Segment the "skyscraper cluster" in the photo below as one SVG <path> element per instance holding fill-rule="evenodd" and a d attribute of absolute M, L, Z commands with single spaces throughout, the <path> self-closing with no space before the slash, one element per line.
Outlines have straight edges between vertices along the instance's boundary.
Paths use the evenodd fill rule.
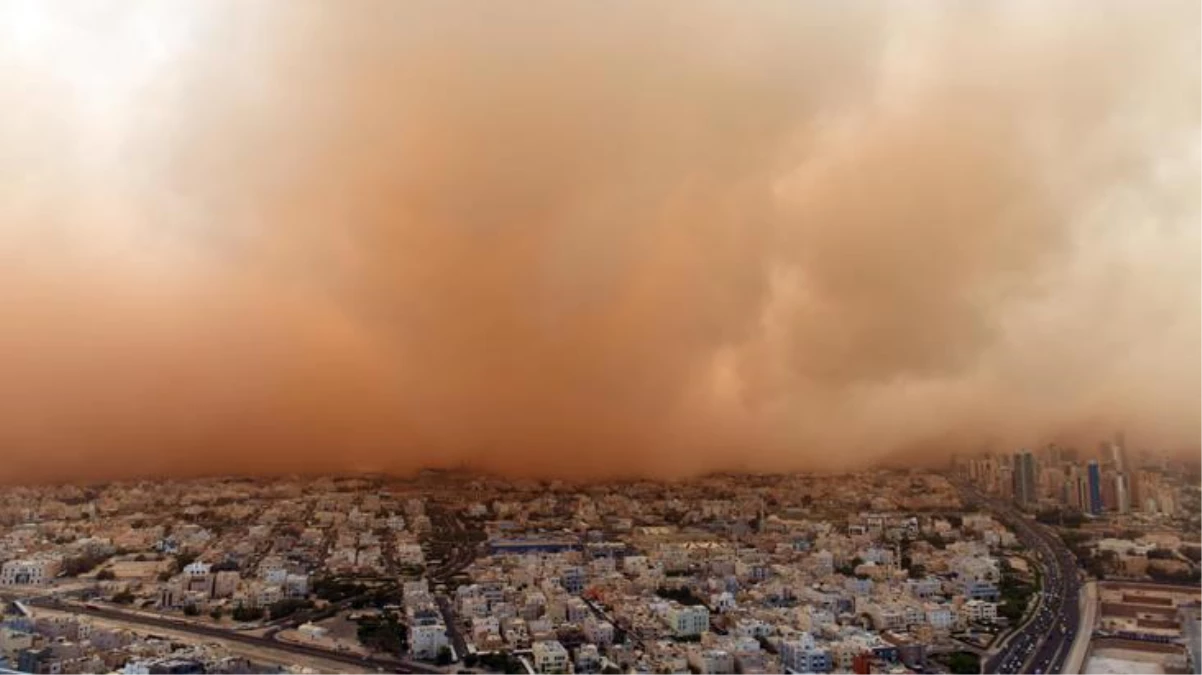
<path fill-rule="evenodd" d="M 1034 509 L 1041 505 L 1058 505 L 1096 516 L 1105 513 L 1125 514 L 1137 511 L 1148 513 L 1172 513 L 1176 506 L 1172 491 L 1165 486 L 1157 473 L 1140 469 L 1131 459 L 1124 433 L 1118 432 L 1112 440 L 1100 442 L 1096 458 L 1080 460 L 1076 450 L 1053 444 L 1034 452 L 1026 448 L 1007 455 L 991 453 L 958 461 L 961 469 L 975 483 L 991 493 L 1006 496 L 1026 508 Z"/>

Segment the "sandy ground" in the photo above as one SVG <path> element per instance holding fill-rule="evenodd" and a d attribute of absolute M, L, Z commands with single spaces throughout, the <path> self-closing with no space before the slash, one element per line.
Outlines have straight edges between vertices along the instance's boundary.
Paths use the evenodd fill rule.
<path fill-rule="evenodd" d="M 1128 661 L 1124 658 L 1112 658 L 1099 656 L 1089 657 L 1089 661 L 1085 662 L 1085 675 L 1165 675 L 1165 670 L 1159 663 L 1143 663 L 1136 661 Z"/>
<path fill-rule="evenodd" d="M 159 573 L 167 569 L 170 565 L 170 561 L 144 561 L 122 560 L 110 564 L 108 568 L 112 570 L 118 579 L 142 578 L 147 579 L 156 577 Z"/>
<path fill-rule="evenodd" d="M 361 645 L 356 637 L 348 639 L 338 637 L 329 633 L 322 635 L 307 634 L 298 630 L 284 630 L 277 634 L 278 639 L 288 642 L 331 650 L 335 650 L 354 655 L 366 655 L 370 652 Z"/>
<path fill-rule="evenodd" d="M 318 625 L 327 630 L 330 637 L 353 643 L 358 643 L 358 623 L 354 621 L 349 620 L 346 613 L 342 613 L 328 619 L 321 621 Z"/>
<path fill-rule="evenodd" d="M 1080 613 L 1080 620 L 1078 631 L 1070 648 L 1069 657 L 1065 660 L 1063 673 L 1075 675 L 1084 672 L 1084 663 L 1093 631 L 1095 626 L 1098 607 L 1098 590 L 1096 582 L 1091 581 L 1082 587 L 1079 593 Z"/>
<path fill-rule="evenodd" d="M 1105 648 L 1095 650 L 1086 661 L 1083 673 L 1091 674 L 1106 675 L 1117 674 L 1160 674 L 1165 673 L 1164 667 L 1158 660 L 1156 654 L 1130 650 Z"/>

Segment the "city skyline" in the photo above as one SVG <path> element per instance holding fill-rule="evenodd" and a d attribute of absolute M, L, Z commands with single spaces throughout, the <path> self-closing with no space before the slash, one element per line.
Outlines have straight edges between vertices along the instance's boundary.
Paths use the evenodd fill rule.
<path fill-rule="evenodd" d="M 1069 675 L 1202 672 L 1202 3 L 1195 0 L 1026 1 L 644 0 L 0 0 L 0 675 L 653 674 Z"/>

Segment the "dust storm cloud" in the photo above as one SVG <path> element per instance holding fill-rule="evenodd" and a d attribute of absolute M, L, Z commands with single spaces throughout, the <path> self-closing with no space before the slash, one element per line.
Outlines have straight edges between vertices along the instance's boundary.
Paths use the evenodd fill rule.
<path fill-rule="evenodd" d="M 932 462 L 954 451 L 1059 441 L 1091 444 L 1122 426 L 1136 447 L 1196 453 L 1200 412 L 1199 11 L 1197 3 L 590 3 L 196 2 L 87 4 L 1 1 L 0 16 L 0 481 L 204 473 L 384 470 L 463 465 L 530 475 L 680 475 L 714 469 L 835 469 L 868 465 L 896 454 Z"/>

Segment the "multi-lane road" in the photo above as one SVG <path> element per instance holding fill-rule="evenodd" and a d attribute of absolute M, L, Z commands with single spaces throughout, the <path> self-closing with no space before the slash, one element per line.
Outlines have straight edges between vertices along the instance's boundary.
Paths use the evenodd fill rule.
<path fill-rule="evenodd" d="M 984 672 L 1009 674 L 1018 673 L 1060 673 L 1069 655 L 1080 621 L 1078 600 L 1080 583 L 1075 559 L 1061 539 L 1050 529 L 1029 519 L 1010 502 L 986 496 L 971 486 L 961 483 L 960 488 L 968 501 L 987 509 L 1014 531 L 1021 543 L 1031 552 L 1041 571 L 1042 587 L 1036 597 L 1037 605 L 1032 613 L 1007 637 L 999 650 L 985 661 Z"/>
<path fill-rule="evenodd" d="M 272 636 L 260 636 L 191 622 L 172 617 L 160 617 L 118 609 L 42 596 L 21 600 L 32 608 L 42 608 L 101 618 L 115 623 L 146 628 L 158 628 L 216 641 L 236 643 L 273 651 L 320 659 L 350 667 L 351 672 L 427 673 L 442 672 L 434 667 L 382 654 L 368 657 L 355 656 L 342 652 L 277 640 Z"/>

